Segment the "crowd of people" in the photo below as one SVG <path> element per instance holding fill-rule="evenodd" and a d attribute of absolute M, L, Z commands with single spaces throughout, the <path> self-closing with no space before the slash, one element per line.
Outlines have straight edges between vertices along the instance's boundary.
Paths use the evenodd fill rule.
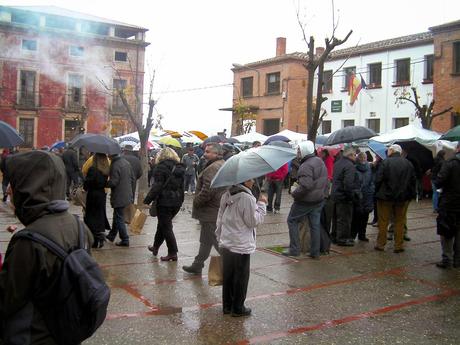
<path fill-rule="evenodd" d="M 407 227 L 407 212 L 410 201 L 416 197 L 418 184 L 415 166 L 405 157 L 401 146 L 394 144 L 388 148 L 386 160 L 378 157 L 369 163 L 369 155 L 348 145 L 334 157 L 325 149 L 319 155 L 312 141 L 303 141 L 296 148 L 297 158 L 265 176 L 256 177 L 232 186 L 212 188 L 210 183 L 225 163 L 234 153 L 230 146 L 212 142 L 204 145 L 202 154 L 190 146 L 181 158 L 176 151 L 167 147 L 157 152 L 150 162 L 149 191 L 142 202 L 147 205 L 156 204 L 158 221 L 153 243 L 146 248 L 156 257 L 164 241 L 167 247 L 167 255 L 160 257 L 161 261 L 178 261 L 178 248 L 172 221 L 180 210 L 187 192 L 193 195 L 192 218 L 198 220 L 201 227 L 198 252 L 191 264 L 181 268 L 189 274 L 201 274 L 213 247 L 223 258 L 223 313 L 237 317 L 251 315 L 251 310 L 244 305 L 249 279 L 250 256 L 256 249 L 256 229 L 268 212 L 278 213 L 280 209 L 283 181 L 288 180 L 288 189 L 293 199 L 287 219 L 290 244 L 284 255 L 297 256 L 301 255 L 300 228 L 306 225 L 310 233 L 310 257 L 317 260 L 329 250 L 322 245 L 324 235 L 340 246 L 353 246 L 356 240 L 369 242 L 366 232 L 370 215 L 373 211 L 379 233 L 373 248 L 378 251 L 384 251 L 388 240 L 388 229 L 392 227 L 394 234 L 394 253 L 403 253 Z M 64 225 L 69 227 L 69 239 L 63 237 L 57 240 L 70 247 L 75 239 L 75 224 L 69 219 L 67 198 L 71 197 L 73 188 L 80 185 L 87 192 L 84 221 L 88 229 L 88 241 L 93 248 L 102 248 L 106 241 L 114 242 L 118 235 L 117 247 L 129 247 L 129 236 L 125 222 L 125 209 L 134 202 L 137 180 L 143 175 L 140 160 L 132 151 L 132 147 L 126 146 L 121 155 L 94 154 L 80 161 L 76 149 L 71 147 L 58 154 L 41 151 L 22 153 L 3 151 L 1 165 L 3 175 L 4 201 L 9 194 L 18 219 L 29 229 L 43 229 L 51 233 Z M 432 168 L 433 206 L 437 214 L 437 230 L 441 238 L 442 260 L 436 265 L 441 268 L 460 267 L 460 143 L 455 156 L 447 160 L 443 151 L 439 153 Z M 31 268 L 19 276 L 10 269 L 24 260 L 20 255 L 24 251 L 31 251 L 23 240 L 12 240 L 8 248 L 3 269 L 0 275 L 1 316 L 15 314 L 25 305 L 8 301 L 32 301 L 21 289 L 10 290 L 21 280 L 38 279 L 30 269 L 41 266 L 51 270 L 55 269 L 50 262 L 29 258 L 27 266 Z M 40 163 L 43 170 L 32 172 L 30 168 L 21 170 L 23 160 Z M 106 199 L 109 189 L 114 221 L 109 225 L 106 213 Z M 8 231 L 15 232 L 16 227 L 10 227 Z M 258 147 L 261 143 L 255 142 L 252 147 Z"/>

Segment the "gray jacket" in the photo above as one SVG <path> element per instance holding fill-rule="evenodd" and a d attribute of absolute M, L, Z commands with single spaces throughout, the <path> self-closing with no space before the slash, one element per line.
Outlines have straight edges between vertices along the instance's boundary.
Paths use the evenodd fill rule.
<path fill-rule="evenodd" d="M 199 159 L 197 155 L 196 154 L 190 155 L 187 153 L 188 154 L 184 154 L 182 158 L 182 165 L 183 163 L 186 169 L 185 172 L 185 175 L 195 175 L 195 169 L 199 162 Z"/>
<path fill-rule="evenodd" d="M 133 192 L 136 180 L 134 176 L 133 171 L 129 162 L 120 156 L 119 156 L 112 159 L 110 170 L 110 178 L 108 182 L 107 186 L 111 188 L 111 196 L 110 201 L 113 208 L 125 207 L 130 204 L 134 202 L 134 197 Z"/>
<path fill-rule="evenodd" d="M 323 161 L 313 154 L 304 157 L 298 170 L 298 174 L 297 181 L 299 185 L 291 194 L 296 202 L 312 205 L 318 204 L 324 200 L 327 195 L 328 189 L 328 176 L 326 167 Z"/>

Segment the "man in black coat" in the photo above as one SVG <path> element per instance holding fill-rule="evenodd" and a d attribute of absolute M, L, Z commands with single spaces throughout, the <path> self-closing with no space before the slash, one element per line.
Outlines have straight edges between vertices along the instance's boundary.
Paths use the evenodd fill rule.
<path fill-rule="evenodd" d="M 72 147 L 70 147 L 62 154 L 62 159 L 64 163 L 67 177 L 66 191 L 66 195 L 69 199 L 70 195 L 70 188 L 72 184 L 74 185 L 78 184 L 79 177 L 80 175 L 80 171 L 77 154 L 76 150 Z"/>
<path fill-rule="evenodd" d="M 442 256 L 442 261 L 436 264 L 440 268 L 460 267 L 460 176 L 460 141 L 457 145 L 457 151 L 455 156 L 444 163 L 441 168 L 434 181 L 435 186 L 442 189 L 440 195 L 438 207 L 437 228 L 437 233 L 441 236 Z"/>
<path fill-rule="evenodd" d="M 135 179 L 132 168 L 128 161 L 118 155 L 112 155 L 111 158 L 110 177 L 106 187 L 111 187 L 111 205 L 114 210 L 113 213 L 113 222 L 112 229 L 106 237 L 107 240 L 113 242 L 118 232 L 121 241 L 116 243 L 117 246 L 129 247 L 129 236 L 125 225 L 123 209 L 130 204 L 134 202 L 134 196 L 133 192 L 135 183 Z"/>
<path fill-rule="evenodd" d="M 415 188 L 416 178 L 414 168 L 411 162 L 401 156 L 402 150 L 401 146 L 394 144 L 388 150 L 388 158 L 383 161 L 380 168 L 377 172 L 375 184 L 378 212 L 378 225 L 379 231 L 376 244 L 375 249 L 379 251 L 383 251 L 387 240 L 387 231 L 390 218 L 393 212 L 394 217 L 395 231 L 395 237 L 394 252 L 399 253 L 404 251 L 403 244 L 404 228 L 408 206 L 411 199 L 415 198 L 416 193 Z"/>
<path fill-rule="evenodd" d="M 353 210 L 353 202 L 356 198 L 359 187 L 355 164 L 355 151 L 352 147 L 348 147 L 343 152 L 343 156 L 334 165 L 331 197 L 334 202 L 334 206 L 332 230 L 332 239 L 340 246 L 354 246 L 354 240 L 351 235 L 351 226 Z"/>

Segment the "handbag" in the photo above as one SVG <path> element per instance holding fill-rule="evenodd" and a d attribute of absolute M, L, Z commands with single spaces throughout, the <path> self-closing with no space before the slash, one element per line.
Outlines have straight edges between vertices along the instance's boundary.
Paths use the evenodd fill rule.
<path fill-rule="evenodd" d="M 152 217 L 157 217 L 158 213 L 157 208 L 157 203 L 158 197 L 154 200 L 153 200 L 150 206 L 149 211 L 149 215 Z M 174 166 L 171 172 L 171 173 L 165 182 L 162 187 L 162 191 L 164 189 L 169 182 L 175 170 L 176 166 Z"/>

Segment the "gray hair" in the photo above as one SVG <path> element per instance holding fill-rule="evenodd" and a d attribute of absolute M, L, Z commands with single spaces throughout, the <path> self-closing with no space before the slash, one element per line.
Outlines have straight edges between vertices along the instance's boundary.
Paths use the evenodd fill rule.
<path fill-rule="evenodd" d="M 343 155 L 344 157 L 352 155 L 355 155 L 355 149 L 353 147 L 349 146 L 349 147 L 344 148 Z"/>
<path fill-rule="evenodd" d="M 402 149 L 400 145 L 396 144 L 394 144 L 390 146 L 389 149 L 390 150 L 394 151 L 392 152 L 397 152 L 401 154 L 402 153 Z"/>
<path fill-rule="evenodd" d="M 219 143 L 211 142 L 207 144 L 206 143 L 206 147 L 210 147 L 212 151 L 218 155 L 218 156 L 222 156 L 223 155 L 223 151 L 222 147 Z"/>

